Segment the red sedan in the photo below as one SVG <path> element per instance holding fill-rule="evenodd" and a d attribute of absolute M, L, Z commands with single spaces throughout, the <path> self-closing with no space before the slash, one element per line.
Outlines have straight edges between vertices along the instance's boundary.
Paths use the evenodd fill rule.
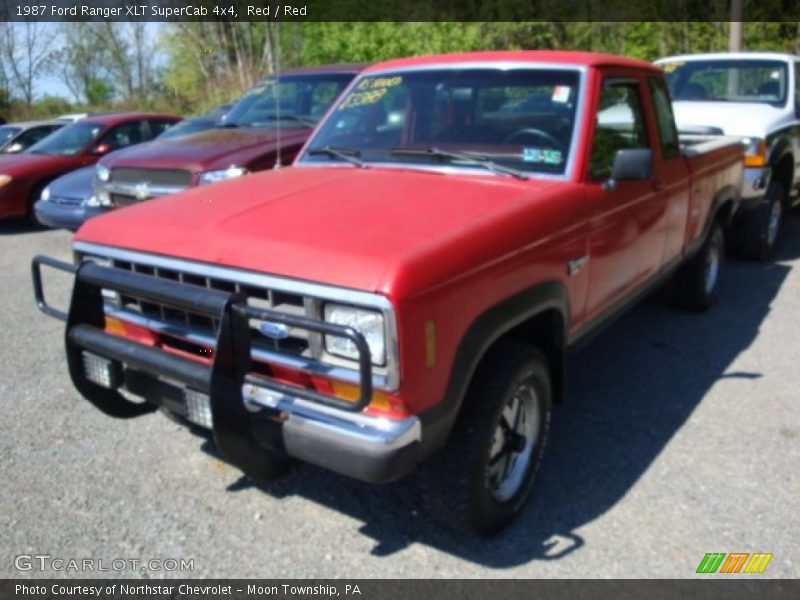
<path fill-rule="evenodd" d="M 54 179 L 70 171 L 95 163 L 101 157 L 115 150 L 152 139 L 173 124 L 181 120 L 178 116 L 152 113 L 130 112 L 90 116 L 65 127 L 42 140 L 21 154 L 0 157 L 0 218 L 25 216 L 34 220 L 32 207 L 46 185 Z"/>

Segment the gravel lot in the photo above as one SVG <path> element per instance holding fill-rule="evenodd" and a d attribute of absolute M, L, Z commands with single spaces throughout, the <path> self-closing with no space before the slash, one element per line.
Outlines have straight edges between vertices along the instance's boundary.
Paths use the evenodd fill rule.
<path fill-rule="evenodd" d="M 0 577 L 54 577 L 62 572 L 14 569 L 15 555 L 44 553 L 58 558 L 193 559 L 193 572 L 125 570 L 115 574 L 136 577 L 192 576 L 201 577 L 691 577 L 705 552 L 773 552 L 765 577 L 800 577 L 800 419 L 797 412 L 800 383 L 800 217 L 794 215 L 788 241 L 775 264 L 762 265 L 731 260 L 725 267 L 721 300 L 707 315 L 676 312 L 656 295 L 573 354 L 568 402 L 556 410 L 552 440 L 535 497 L 516 524 L 500 536 L 489 540 L 443 532 L 419 512 L 414 479 L 374 488 L 304 465 L 279 480 L 256 488 L 218 458 L 209 442 L 156 414 L 124 422 L 106 417 L 77 395 L 68 379 L 63 354 L 63 324 L 40 315 L 33 304 L 28 263 L 35 252 L 69 258 L 69 233 L 29 229 L 18 223 L 0 223 L 0 327 L 4 342 L 0 364 L 0 457 Z M 51 286 L 53 298 L 67 298 L 67 278 Z"/>

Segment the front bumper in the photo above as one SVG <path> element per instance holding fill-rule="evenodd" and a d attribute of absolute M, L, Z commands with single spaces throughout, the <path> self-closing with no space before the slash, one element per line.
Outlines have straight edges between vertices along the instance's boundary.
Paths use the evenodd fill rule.
<path fill-rule="evenodd" d="M 46 314 L 66 321 L 66 352 L 71 380 L 84 397 L 105 413 L 122 418 L 141 416 L 161 406 L 190 419 L 199 402 L 210 410 L 208 422 L 220 453 L 251 477 L 267 477 L 276 456 L 287 455 L 365 481 L 378 483 L 397 479 L 416 467 L 422 433 L 418 417 L 393 420 L 363 413 L 372 396 L 371 356 L 363 335 L 351 328 L 252 307 L 237 293 L 206 289 L 85 262 L 77 267 L 38 255 L 31 264 L 37 305 Z M 350 339 L 359 350 L 359 398 L 355 403 L 279 381 L 253 370 L 249 337 L 250 319 L 269 321 Z M 105 312 L 102 290 L 112 290 L 214 317 L 220 322 L 213 358 L 210 362 L 190 359 L 105 331 Z M 41 265 L 75 273 L 73 293 L 69 313 L 63 313 L 46 304 L 41 277 Z M 146 404 L 128 400 L 121 390 L 147 399 Z M 107 369 L 100 380 L 91 373 L 99 368 Z"/>
<path fill-rule="evenodd" d="M 35 203 L 34 208 L 36 219 L 42 224 L 48 227 L 55 228 L 62 228 L 75 231 L 87 220 L 92 217 L 105 213 L 108 209 L 100 207 L 90 207 L 83 205 L 79 205 L 59 204 L 54 202 L 40 200 Z"/>

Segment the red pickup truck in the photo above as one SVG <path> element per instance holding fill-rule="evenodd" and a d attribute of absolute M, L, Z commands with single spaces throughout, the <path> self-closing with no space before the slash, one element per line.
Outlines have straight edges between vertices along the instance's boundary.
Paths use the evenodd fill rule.
<path fill-rule="evenodd" d="M 34 284 L 40 309 L 65 320 L 68 369 L 76 388 L 102 411 L 123 418 L 160 408 L 212 432 L 219 451 L 251 477 L 272 477 L 294 457 L 373 483 L 397 479 L 421 465 L 425 504 L 444 524 L 486 532 L 497 531 L 517 513 L 531 490 L 548 437 L 552 406 L 566 395 L 565 351 L 672 275 L 680 304 L 702 311 L 713 302 L 723 255 L 723 231 L 738 203 L 743 161 L 742 143 L 721 138 L 684 144 L 677 137 L 663 73 L 648 63 L 600 54 L 532 51 L 458 54 L 394 60 L 368 68 L 347 89 L 290 168 L 260 174 L 126 208 L 88 222 L 74 238 L 75 266 L 38 256 L 34 261 Z M 68 314 L 48 305 L 42 291 L 41 264 L 74 272 L 74 293 Z"/>

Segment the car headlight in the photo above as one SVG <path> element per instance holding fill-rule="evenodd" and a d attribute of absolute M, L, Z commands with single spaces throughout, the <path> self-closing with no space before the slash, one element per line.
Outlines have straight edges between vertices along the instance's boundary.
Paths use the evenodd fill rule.
<path fill-rule="evenodd" d="M 2 174 L 0 174 L 0 188 L 4 187 L 6 185 L 12 181 L 12 177 L 8 175 Z"/>
<path fill-rule="evenodd" d="M 96 164 L 96 175 L 98 179 L 103 182 L 109 182 L 111 175 L 111 171 L 106 167 L 100 164 Z"/>
<path fill-rule="evenodd" d="M 110 195 L 107 191 L 99 191 L 92 195 L 87 198 L 84 202 L 85 206 L 90 207 L 110 207 L 112 203 Z"/>
<path fill-rule="evenodd" d="M 248 172 L 246 168 L 242 167 L 235 167 L 233 166 L 226 169 L 202 172 L 199 179 L 199 184 L 201 185 L 214 183 L 228 179 L 239 177 L 246 174 Z"/>
<path fill-rule="evenodd" d="M 369 347 L 373 364 L 382 365 L 386 362 L 384 317 L 381 313 L 370 310 L 334 304 L 326 304 L 324 308 L 324 318 L 326 322 L 353 328 L 363 335 Z M 349 339 L 331 335 L 325 335 L 325 350 L 331 354 L 345 358 L 358 359 L 358 351 L 354 343 Z"/>
<path fill-rule="evenodd" d="M 46 186 L 42 191 L 40 197 L 41 200 L 46 202 L 49 201 L 50 197 L 50 191 L 49 186 Z"/>

